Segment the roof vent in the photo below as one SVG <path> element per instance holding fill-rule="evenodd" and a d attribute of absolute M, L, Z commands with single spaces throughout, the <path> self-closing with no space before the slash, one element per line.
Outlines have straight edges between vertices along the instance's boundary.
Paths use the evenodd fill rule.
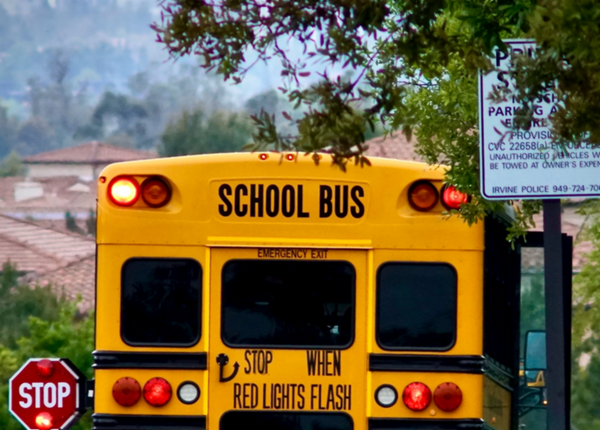
<path fill-rule="evenodd" d="M 14 198 L 15 202 L 18 202 L 32 199 L 40 197 L 44 195 L 43 187 L 41 183 L 33 182 L 20 182 L 14 184 Z"/>

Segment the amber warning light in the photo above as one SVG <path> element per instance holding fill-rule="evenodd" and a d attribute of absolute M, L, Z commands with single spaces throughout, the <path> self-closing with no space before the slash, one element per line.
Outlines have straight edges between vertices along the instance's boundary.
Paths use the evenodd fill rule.
<path fill-rule="evenodd" d="M 438 202 L 439 198 L 439 194 L 433 183 L 426 181 L 416 181 L 410 188 L 408 192 L 408 197 L 409 203 L 413 209 L 423 212 L 433 209 Z"/>
<path fill-rule="evenodd" d="M 155 208 L 164 206 L 169 202 L 171 195 L 169 187 L 165 181 L 158 177 L 150 177 L 143 182 L 141 193 L 143 201 L 149 206 Z"/>

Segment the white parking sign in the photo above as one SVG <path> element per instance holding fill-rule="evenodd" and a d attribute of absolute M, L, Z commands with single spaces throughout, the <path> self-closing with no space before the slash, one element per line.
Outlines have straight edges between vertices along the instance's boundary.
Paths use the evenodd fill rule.
<path fill-rule="evenodd" d="M 529 130 L 518 130 L 512 128 L 512 121 L 519 104 L 510 99 L 499 103 L 494 103 L 488 98 L 494 87 L 510 87 L 514 85 L 507 75 L 511 60 L 511 54 L 534 56 L 536 45 L 533 41 L 516 40 L 505 42 L 510 50 L 507 55 L 497 48 L 494 52 L 493 64 L 498 70 L 479 77 L 480 154 L 481 166 L 481 194 L 488 199 L 533 199 L 571 197 L 600 197 L 600 146 L 589 143 L 568 145 L 566 153 L 551 144 L 552 134 L 550 130 L 549 117 L 555 109 L 556 98 L 552 92 L 536 101 L 533 122 Z"/>

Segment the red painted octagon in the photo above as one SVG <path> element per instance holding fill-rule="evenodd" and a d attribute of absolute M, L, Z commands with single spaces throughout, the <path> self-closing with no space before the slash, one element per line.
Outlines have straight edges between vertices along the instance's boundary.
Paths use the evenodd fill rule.
<path fill-rule="evenodd" d="M 34 358 L 26 362 L 12 377 L 9 382 L 9 410 L 21 423 L 27 430 L 65 430 L 75 424 L 81 413 L 85 411 L 83 391 L 85 384 L 85 378 L 69 360 L 63 359 L 46 359 Z"/>

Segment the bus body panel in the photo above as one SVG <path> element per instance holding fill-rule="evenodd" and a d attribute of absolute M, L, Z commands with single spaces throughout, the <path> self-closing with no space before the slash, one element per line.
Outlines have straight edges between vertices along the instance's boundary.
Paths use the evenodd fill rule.
<path fill-rule="evenodd" d="M 166 350 L 176 352 L 206 352 L 208 345 L 208 335 L 207 337 L 209 292 L 207 278 L 209 270 L 205 269 L 205 265 L 209 252 L 207 247 L 152 246 L 138 245 L 104 245 L 100 244 L 97 251 L 98 266 L 104 270 L 98 270 L 97 278 L 96 315 L 96 340 L 95 349 L 103 351 L 123 351 L 156 352 Z M 202 269 L 203 281 L 201 286 L 203 295 L 201 315 L 206 318 L 201 325 L 200 339 L 195 345 L 187 347 L 169 347 L 129 345 L 121 337 L 121 276 L 123 266 L 128 260 L 145 257 L 158 258 L 179 258 L 192 259 L 199 262 Z"/>
<path fill-rule="evenodd" d="M 294 162 L 280 161 L 278 155 L 271 155 L 267 161 L 260 161 L 257 154 L 230 154 L 182 157 L 113 164 L 103 170 L 98 187 L 98 210 L 102 215 L 98 220 L 98 243 L 203 245 L 258 246 L 291 246 L 295 245 L 334 247 L 429 249 L 482 249 L 482 244 L 467 224 L 453 216 L 443 223 L 439 222 L 443 207 L 440 202 L 432 213 L 416 211 L 408 205 L 408 187 L 416 180 L 431 179 L 441 190 L 444 171 L 442 167 L 429 167 L 419 163 L 371 158 L 372 167 L 348 165 L 346 173 L 331 164 L 326 153 L 318 166 L 311 157 L 300 154 Z M 145 176 L 159 175 L 167 179 L 172 186 L 173 196 L 169 204 L 161 208 L 149 208 L 138 202 L 128 211 L 115 205 L 107 197 L 108 186 L 114 178 L 123 175 L 133 175 L 141 182 Z M 278 213 L 271 218 L 266 212 L 267 189 L 263 188 L 262 200 L 253 217 L 250 209 L 251 186 L 274 185 L 272 196 L 279 195 Z M 284 216 L 281 208 L 285 183 L 293 188 L 296 204 L 291 217 Z M 300 194 L 299 185 L 303 185 L 303 212 L 308 213 L 308 218 L 300 215 L 298 198 Z M 348 211 L 341 205 L 338 217 L 335 210 L 336 189 L 341 203 L 348 201 Z M 227 214 L 229 209 L 223 195 L 231 206 L 231 213 L 225 217 L 219 214 L 220 205 Z M 329 187 L 331 194 L 320 198 L 321 186 Z M 333 205 L 330 216 L 320 216 L 321 205 L 328 214 L 329 204 Z M 221 184 L 228 184 L 232 191 L 222 190 L 223 196 L 218 195 Z M 155 225 L 168 222 L 169 229 L 157 229 Z M 362 216 L 357 200 L 365 207 Z M 263 217 L 258 216 L 259 206 L 263 208 Z M 362 186 L 362 191 L 356 189 L 353 194 L 353 186 Z M 303 227 L 310 229 L 310 235 L 305 234 Z M 235 190 L 241 183 L 246 189 Z"/>

